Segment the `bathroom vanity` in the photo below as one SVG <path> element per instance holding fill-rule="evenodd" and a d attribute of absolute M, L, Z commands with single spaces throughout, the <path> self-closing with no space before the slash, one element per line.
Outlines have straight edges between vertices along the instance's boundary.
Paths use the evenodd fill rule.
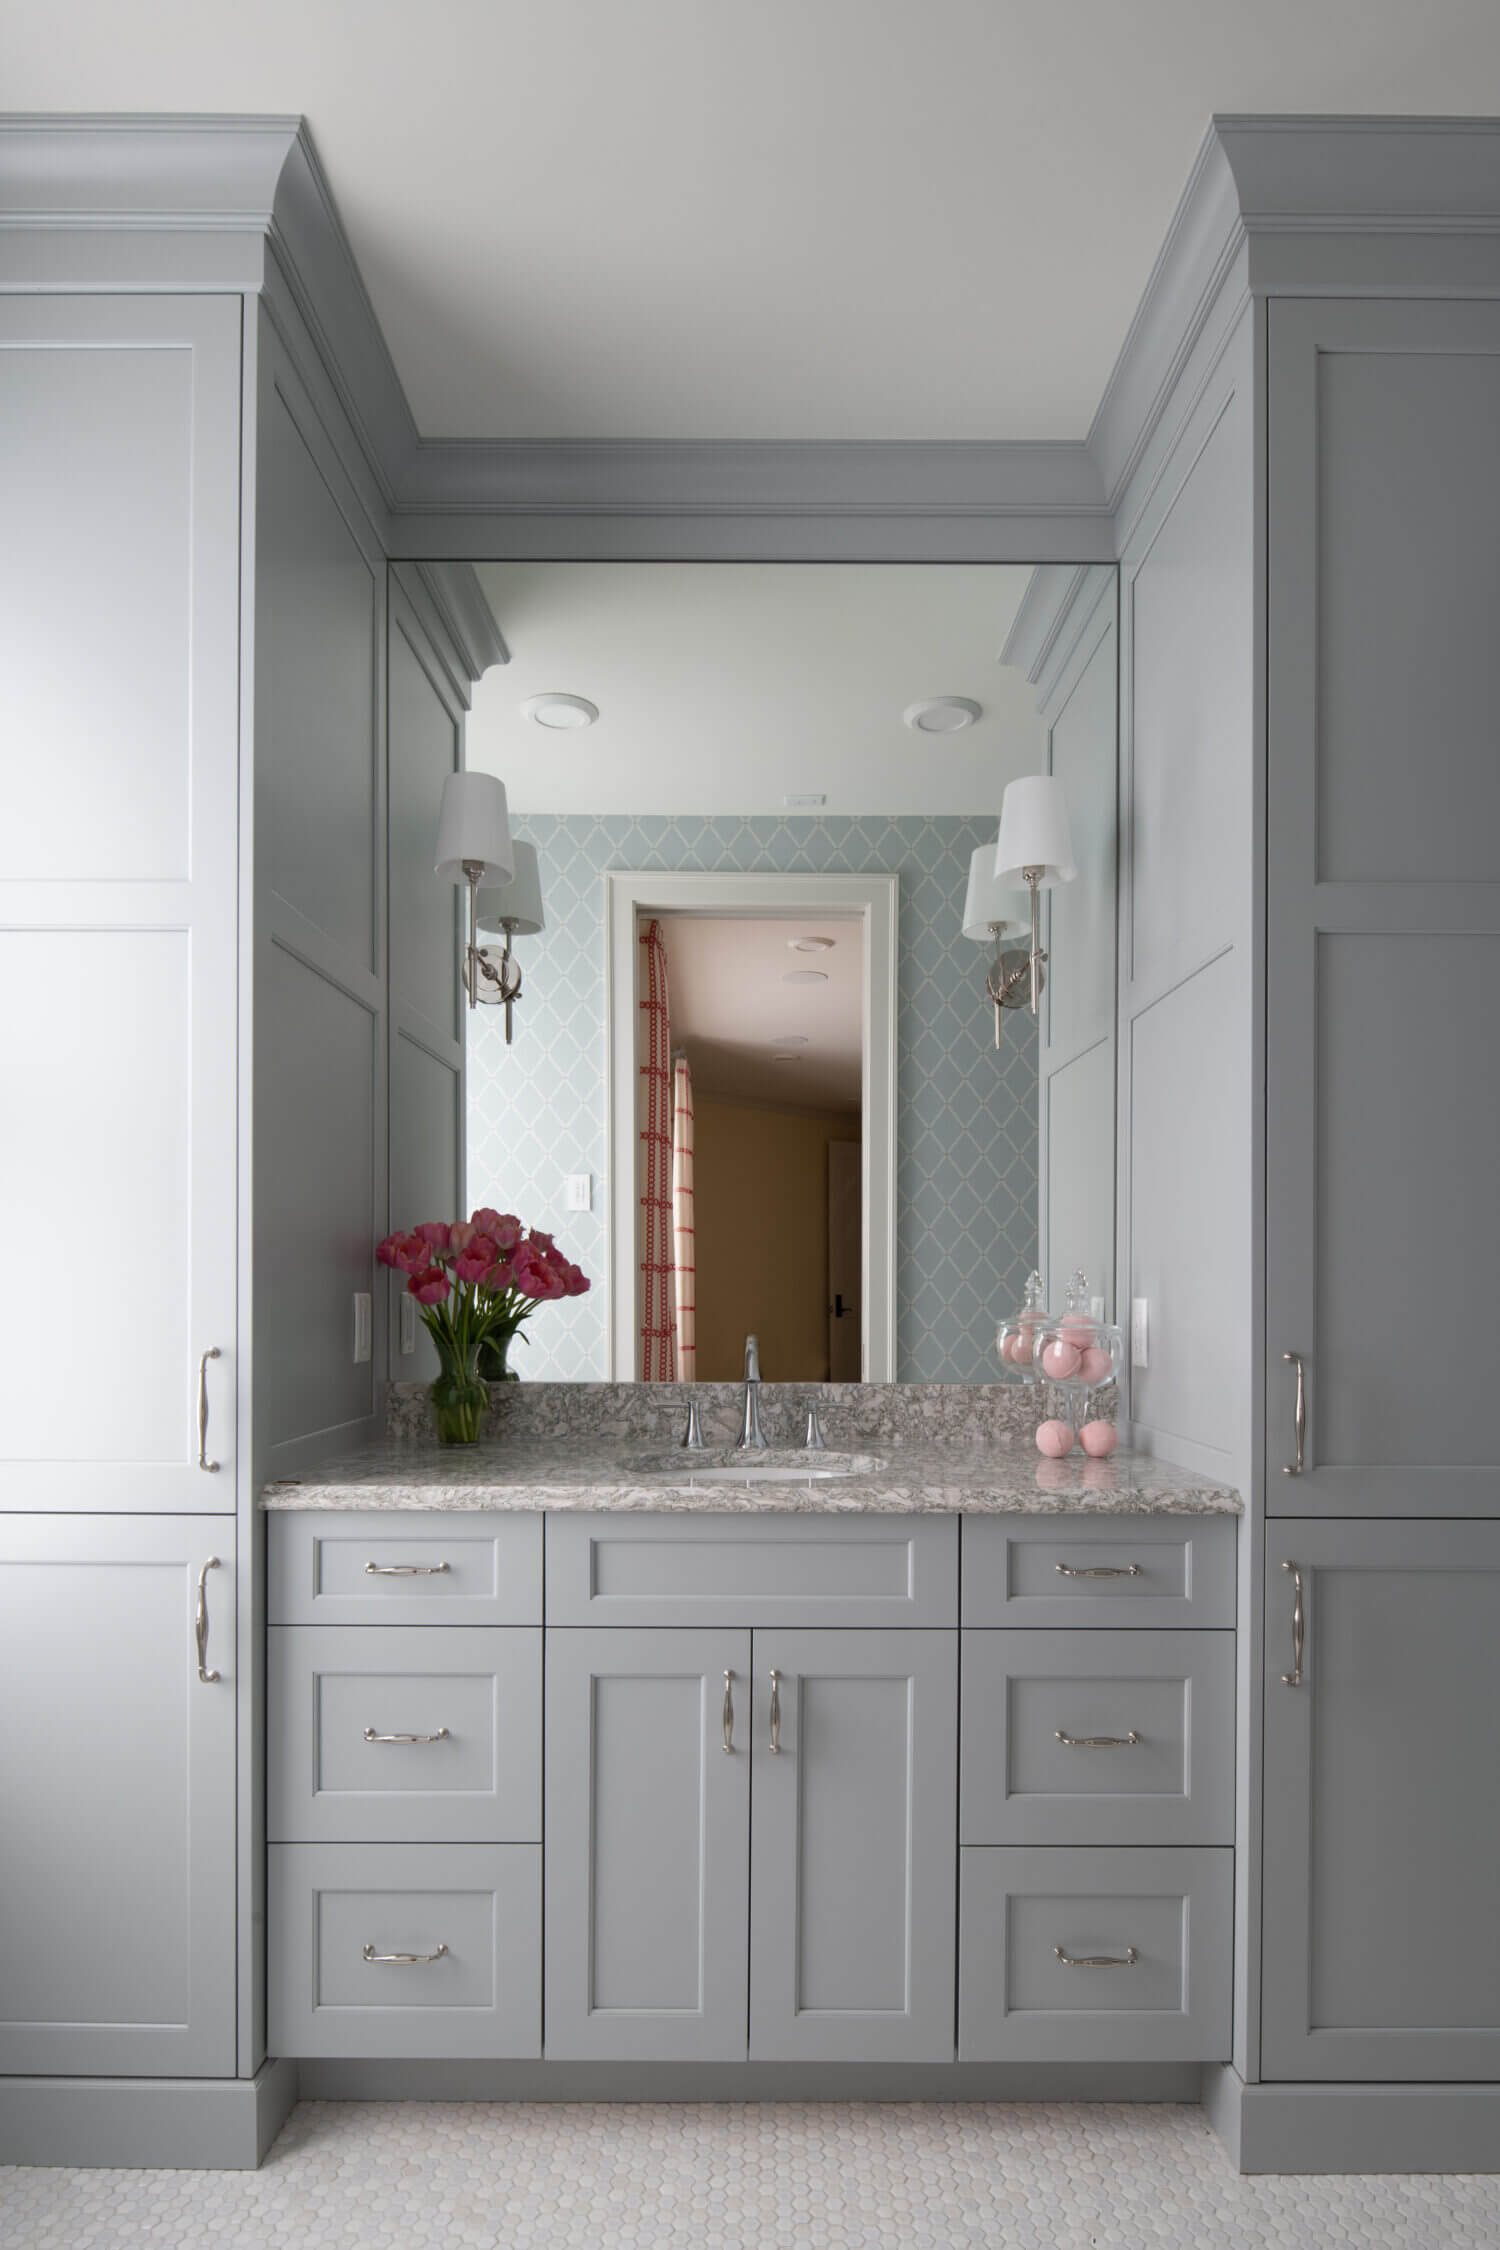
<path fill-rule="evenodd" d="M 1131 1461 L 1049 1475 L 1020 1444 L 979 1456 L 912 1444 L 845 1456 L 616 1455 L 578 1444 L 496 1446 L 471 1459 L 401 1445 L 269 1492 L 269 2041 L 283 2057 L 534 2059 L 635 2064 L 1162 2063 L 1224 2060 L 1230 2039 L 1236 1496 L 1210 1481 Z"/>

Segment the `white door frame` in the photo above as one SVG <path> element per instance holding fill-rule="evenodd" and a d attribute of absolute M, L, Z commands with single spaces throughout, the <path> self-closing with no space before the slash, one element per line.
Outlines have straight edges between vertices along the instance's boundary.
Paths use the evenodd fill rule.
<path fill-rule="evenodd" d="M 639 1374 L 639 1211 L 634 1186 L 640 1088 L 635 1036 L 640 996 L 637 930 L 640 913 L 733 914 L 796 920 L 836 915 L 860 920 L 864 937 L 862 981 L 862 1322 L 864 1382 L 895 1382 L 895 1141 L 898 876 L 893 873 L 808 875 L 612 871 L 605 874 L 606 1077 L 609 1222 L 607 1267 L 609 1380 L 629 1381 Z"/>

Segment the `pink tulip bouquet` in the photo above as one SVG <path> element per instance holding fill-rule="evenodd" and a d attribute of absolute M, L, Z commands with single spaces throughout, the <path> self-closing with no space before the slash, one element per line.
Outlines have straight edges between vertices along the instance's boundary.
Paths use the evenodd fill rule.
<path fill-rule="evenodd" d="M 591 1284 L 580 1268 L 563 1257 L 551 1235 L 524 1228 L 518 1218 L 483 1206 L 467 1221 L 426 1223 L 386 1238 L 376 1249 L 380 1262 L 407 1275 L 407 1291 L 416 1301 L 439 1356 L 441 1373 L 430 1389 L 441 1443 L 476 1442 L 491 1380 L 517 1379 L 505 1363 L 509 1345 L 540 1302 L 585 1294 Z"/>

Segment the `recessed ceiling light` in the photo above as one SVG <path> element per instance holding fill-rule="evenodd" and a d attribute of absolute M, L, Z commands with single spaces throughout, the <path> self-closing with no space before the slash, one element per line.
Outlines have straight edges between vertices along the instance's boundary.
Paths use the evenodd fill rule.
<path fill-rule="evenodd" d="M 785 1063 L 791 1063 L 800 1062 L 803 1058 L 800 1054 L 790 1053 L 779 1053 L 771 1057 L 774 1062 Z"/>
<path fill-rule="evenodd" d="M 809 985 L 815 983 L 829 981 L 826 972 L 812 970 L 797 970 L 784 973 L 782 980 L 795 985 Z"/>
<path fill-rule="evenodd" d="M 823 807 L 827 802 L 827 792 L 787 793 L 783 798 L 784 807 L 788 809 L 805 809 Z"/>
<path fill-rule="evenodd" d="M 802 936 L 787 941 L 789 949 L 803 953 L 820 954 L 834 949 L 836 941 L 825 936 Z"/>
<path fill-rule="evenodd" d="M 976 722 L 982 714 L 982 705 L 970 699 L 950 696 L 926 699 L 909 706 L 903 714 L 905 723 L 916 731 L 934 735 L 947 735 L 962 731 Z"/>
<path fill-rule="evenodd" d="M 557 731 L 578 731 L 594 723 L 599 717 L 598 707 L 587 699 L 567 693 L 544 693 L 525 700 L 521 705 L 522 713 L 539 725 Z"/>
<path fill-rule="evenodd" d="M 808 1035 L 794 1034 L 774 1035 L 770 1043 L 774 1046 L 791 1048 L 796 1047 L 806 1047 L 809 1043 Z"/>

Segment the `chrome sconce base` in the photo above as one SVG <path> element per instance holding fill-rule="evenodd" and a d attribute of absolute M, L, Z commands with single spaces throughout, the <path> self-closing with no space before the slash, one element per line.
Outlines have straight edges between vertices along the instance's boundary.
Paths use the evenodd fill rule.
<path fill-rule="evenodd" d="M 995 957 L 986 974 L 986 993 L 994 1007 L 995 1045 L 999 1050 L 1002 1036 L 1002 1009 L 1028 1006 L 1033 1017 L 1039 1015 L 1041 994 L 1045 986 L 1044 966 L 1048 957 L 1040 943 L 1039 885 L 1044 870 L 1039 866 L 1029 866 L 1022 871 L 1030 894 L 1030 950 L 1001 950 L 1006 924 L 997 921 L 988 925 L 996 947 Z"/>
<path fill-rule="evenodd" d="M 479 945 L 478 916 L 479 888 L 485 872 L 484 863 L 464 860 L 463 869 L 468 886 L 468 935 L 465 950 L 465 986 L 470 1010 L 481 1004 L 505 1006 L 505 1035 L 507 1046 L 513 1042 L 513 1006 L 522 994 L 522 975 L 511 948 L 516 925 L 509 920 L 501 921 L 505 945 L 499 950 Z"/>

